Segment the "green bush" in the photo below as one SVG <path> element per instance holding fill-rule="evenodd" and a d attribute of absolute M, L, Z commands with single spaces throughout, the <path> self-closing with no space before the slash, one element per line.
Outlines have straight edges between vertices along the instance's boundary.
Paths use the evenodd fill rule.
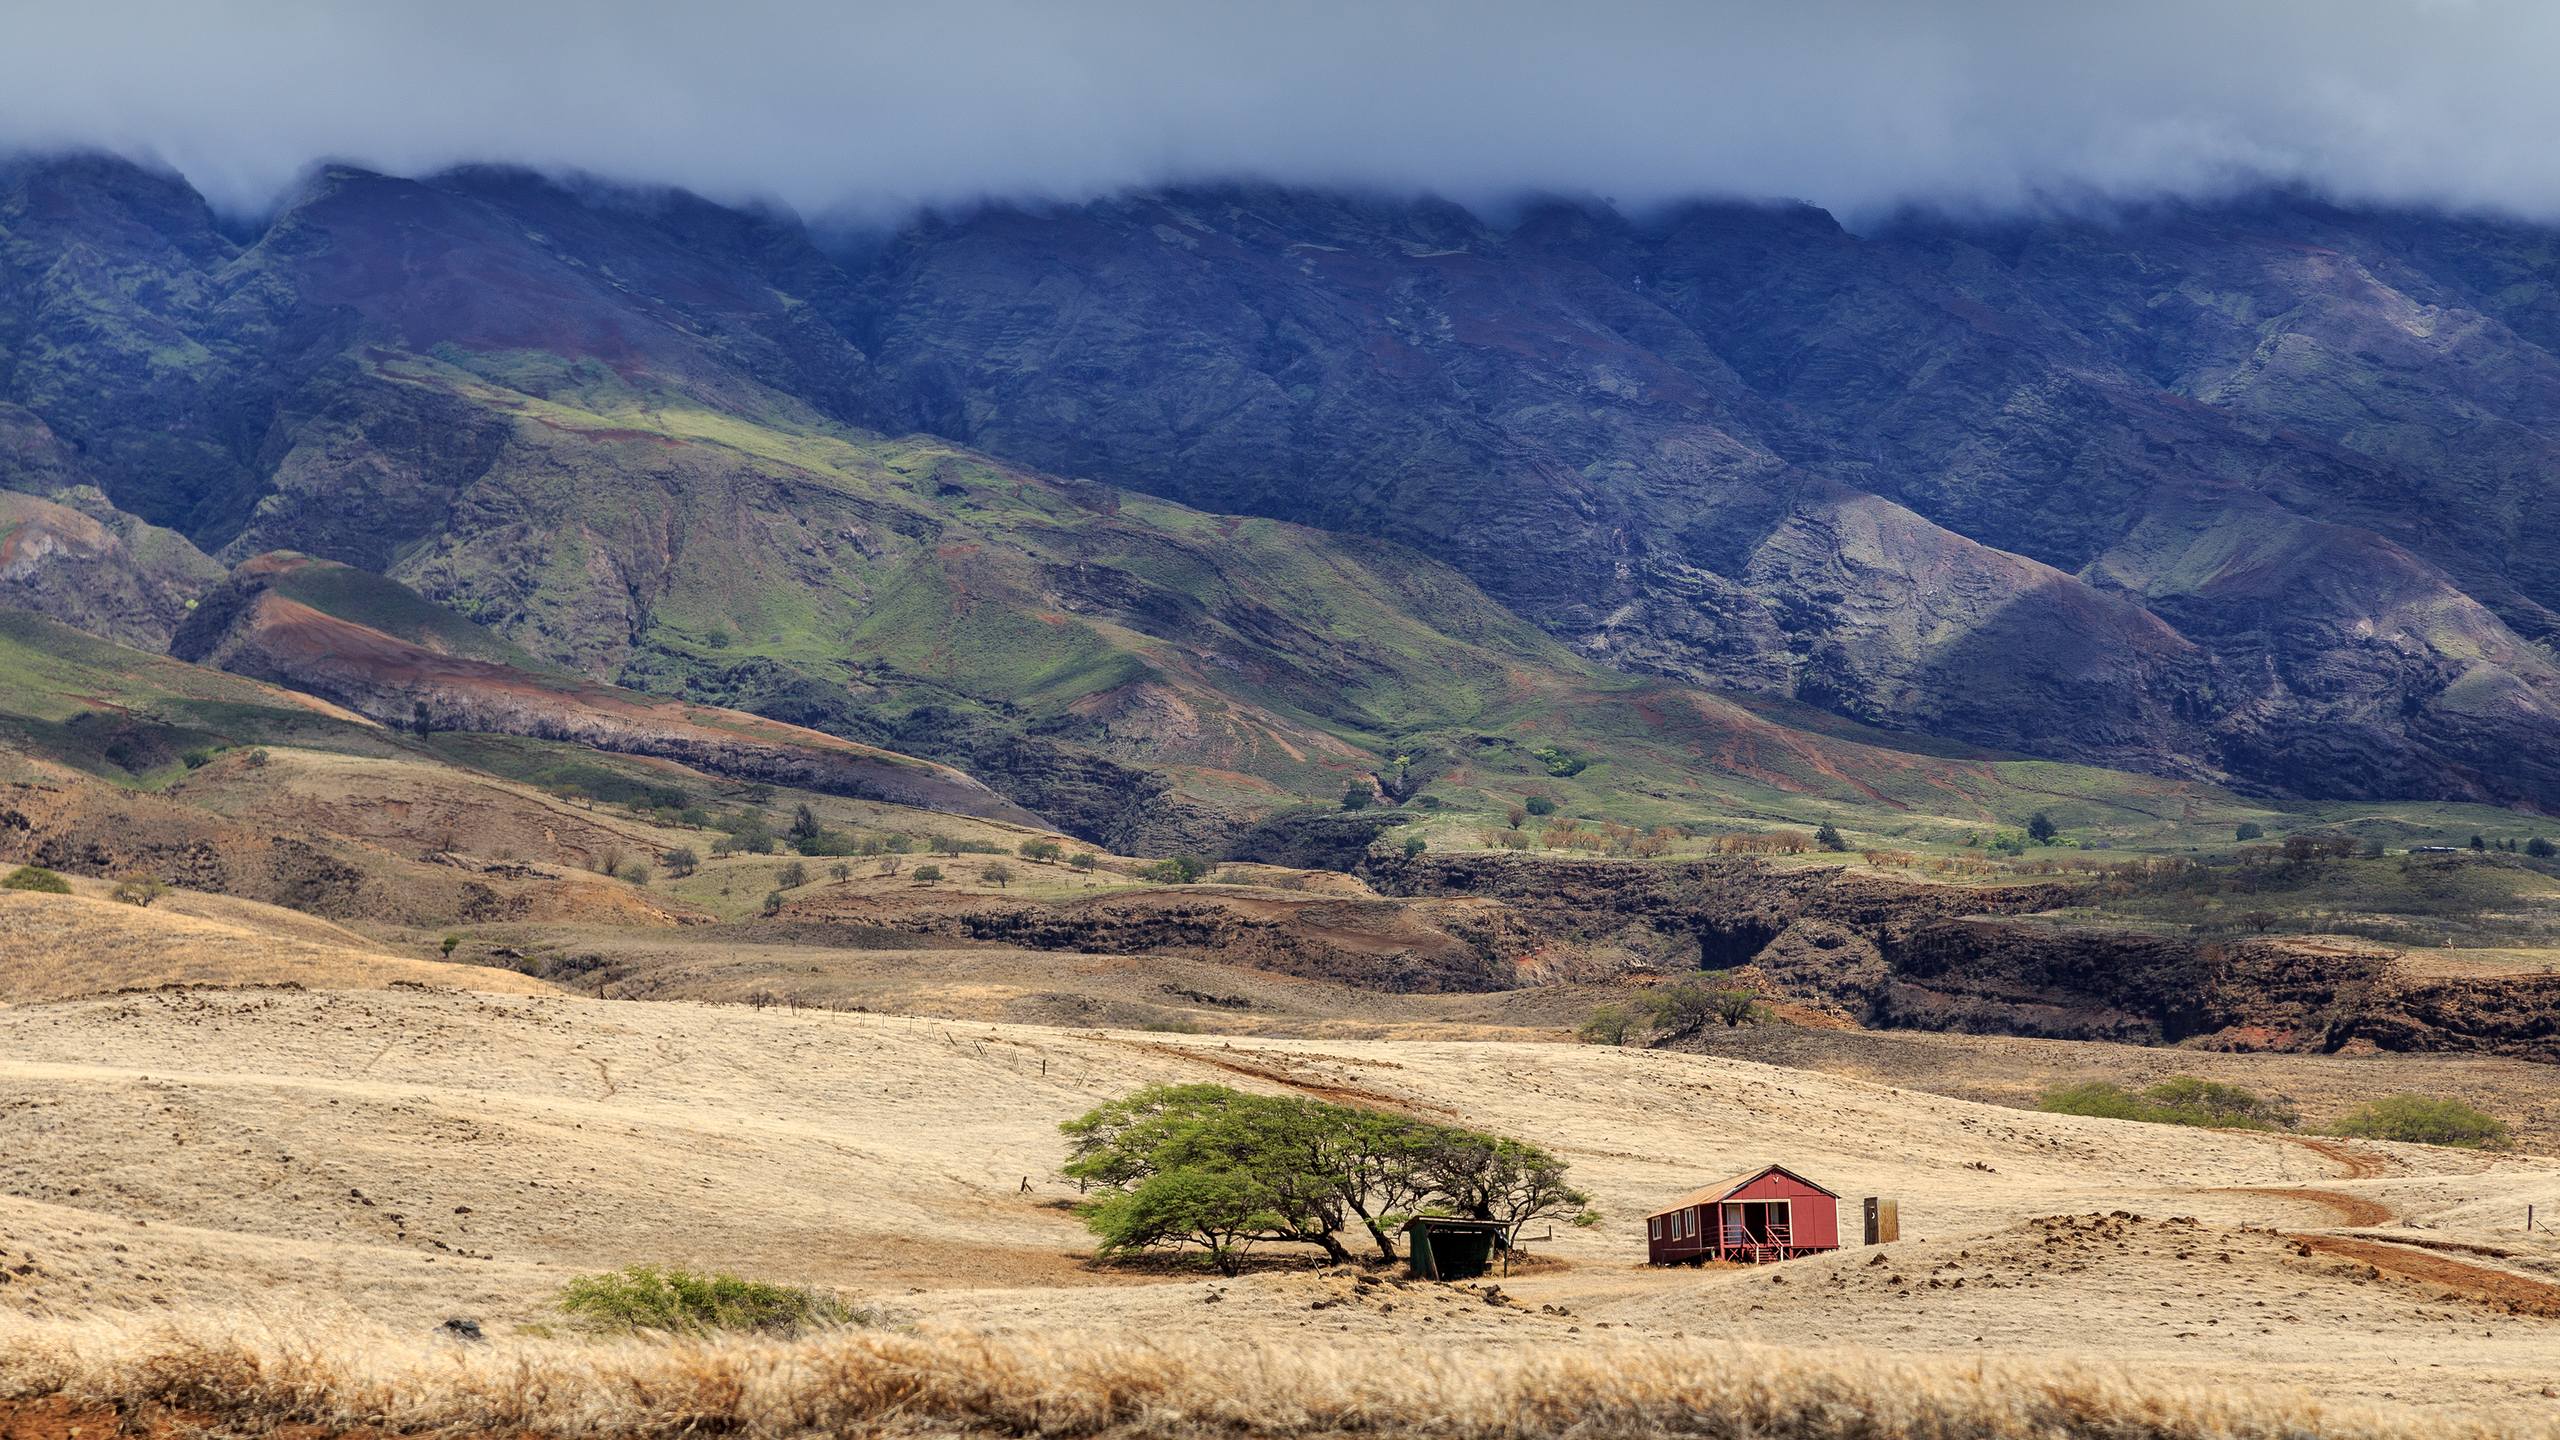
<path fill-rule="evenodd" d="M 1635 1019 L 1627 1007 L 1611 1004 L 1597 1007 L 1577 1032 L 1577 1037 L 1585 1043 L 1619 1046 L 1625 1044 Z"/>
<path fill-rule="evenodd" d="M 2338 1121 L 2330 1132 L 2339 1136 L 2409 1142 L 2464 1148 L 2502 1148 L 2511 1141 L 2510 1127 L 2504 1122 L 2457 1100 L 2402 1092 L 2356 1108 Z"/>
<path fill-rule="evenodd" d="M 1088 871 L 1095 869 L 1098 863 L 1098 857 L 1090 852 L 1080 852 L 1073 856 L 1069 863 L 1077 870 Z"/>
<path fill-rule="evenodd" d="M 634 1266 L 619 1271 L 575 1278 L 565 1287 L 558 1306 L 583 1326 L 596 1331 L 622 1333 L 649 1331 L 686 1336 L 734 1330 L 787 1336 L 833 1326 L 872 1323 L 876 1317 L 816 1291 L 752 1281 L 722 1273 L 700 1273 L 650 1266 Z"/>
<path fill-rule="evenodd" d="M 4 889 L 56 894 L 68 894 L 72 889 L 61 876 L 49 870 L 24 864 L 0 880 L 0 889 Z"/>
<path fill-rule="evenodd" d="M 2242 822 L 2235 827 L 2235 840 L 2242 842 L 2252 841 L 2264 838 L 2265 833 L 2262 826 L 2254 822 Z"/>
<path fill-rule="evenodd" d="M 2044 1112 L 2178 1125 L 2265 1130 L 2291 1127 L 2298 1117 L 2288 1105 L 2236 1086 L 2189 1077 L 2172 1077 L 2136 1093 L 2109 1082 L 2096 1081 L 2054 1086 L 2039 1098 L 2038 1108 Z"/>
<path fill-rule="evenodd" d="M 1553 799 L 1543 796 L 1531 796 L 1526 798 L 1524 805 L 1526 813 L 1533 816 L 1546 816 L 1554 814 L 1557 807 Z"/>
<path fill-rule="evenodd" d="M 1187 884 L 1195 883 L 1210 873 L 1211 864 L 1205 857 L 1195 854 L 1183 854 L 1144 867 L 1141 872 L 1143 877 L 1160 883 Z"/>
<path fill-rule="evenodd" d="M 1017 853 L 1024 859 L 1038 863 L 1051 863 L 1056 861 L 1064 854 L 1063 846 L 1057 841 L 1043 838 L 1023 841 L 1017 848 Z"/>

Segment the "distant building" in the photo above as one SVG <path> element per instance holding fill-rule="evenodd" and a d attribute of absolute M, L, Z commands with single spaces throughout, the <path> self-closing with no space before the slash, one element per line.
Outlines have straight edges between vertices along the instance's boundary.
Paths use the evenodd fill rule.
<path fill-rule="evenodd" d="M 1686 1194 L 1646 1217 L 1650 1264 L 1698 1264 L 1711 1260 L 1759 1262 L 1784 1260 L 1840 1248 L 1837 1213 L 1839 1197 L 1833 1192 L 1782 1167 L 1770 1165 Z"/>

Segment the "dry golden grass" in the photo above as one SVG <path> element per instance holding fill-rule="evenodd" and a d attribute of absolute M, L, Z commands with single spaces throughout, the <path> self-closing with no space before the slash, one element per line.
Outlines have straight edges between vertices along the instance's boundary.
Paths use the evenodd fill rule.
<path fill-rule="evenodd" d="M 336 1324 L 287 1325 L 196 1315 L 38 1326 L 0 1321 L 0 1397 L 63 1397 L 128 1413 L 158 1405 L 246 1432 L 288 1425 L 398 1433 L 499 1433 L 573 1437 L 728 1435 L 769 1438 L 882 1432 L 1124 1437 L 1426 1435 L 1451 1440 L 1603 1440 L 1624 1436 L 1973 1440 L 2069 1437 L 2405 1437 L 2550 1436 L 2560 1429 L 2472 1424 L 2431 1412 L 2325 1404 L 2295 1391 L 2212 1389 L 2127 1372 L 1947 1360 L 1912 1362 L 1723 1345 L 1616 1344 L 1492 1354 L 1428 1343 L 1394 1350 L 1165 1341 L 1006 1341 L 974 1336 L 843 1331 L 801 1341 L 452 1342 Z"/>
<path fill-rule="evenodd" d="M 80 879 L 72 895 L 0 892 L 0 1001 L 4 1006 L 168 985 L 296 984 L 316 988 L 376 988 L 406 982 L 520 995 L 550 994 L 551 986 L 508 972 L 383 954 L 354 933 L 293 912 L 241 901 L 175 892 L 146 909 L 107 900 L 105 883 Z"/>

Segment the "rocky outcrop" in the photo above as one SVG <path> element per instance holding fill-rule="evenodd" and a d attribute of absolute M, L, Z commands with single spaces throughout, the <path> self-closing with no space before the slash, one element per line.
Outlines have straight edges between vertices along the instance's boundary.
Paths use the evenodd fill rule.
<path fill-rule="evenodd" d="M 1515 960 L 1537 944 L 1533 928 L 1504 906 L 1482 902 L 1329 897 L 1295 898 L 1201 889 L 1139 891 L 1061 903 L 991 901 L 983 897 L 833 898 L 820 894 L 787 902 L 780 923 L 805 940 L 823 941 L 831 931 L 903 935 L 1095 954 L 1179 954 L 1390 992 L 1489 991 L 1519 983 Z"/>

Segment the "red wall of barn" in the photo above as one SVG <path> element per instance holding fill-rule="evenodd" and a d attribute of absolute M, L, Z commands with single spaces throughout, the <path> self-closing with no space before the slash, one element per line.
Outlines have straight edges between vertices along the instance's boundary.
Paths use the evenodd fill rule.
<path fill-rule="evenodd" d="M 1780 1200 L 1792 1201 L 1793 1244 L 1800 1248 L 1828 1248 L 1838 1246 L 1837 1200 L 1833 1197 L 1782 1173 L 1767 1173 L 1729 1195 L 1727 1203 Z"/>

